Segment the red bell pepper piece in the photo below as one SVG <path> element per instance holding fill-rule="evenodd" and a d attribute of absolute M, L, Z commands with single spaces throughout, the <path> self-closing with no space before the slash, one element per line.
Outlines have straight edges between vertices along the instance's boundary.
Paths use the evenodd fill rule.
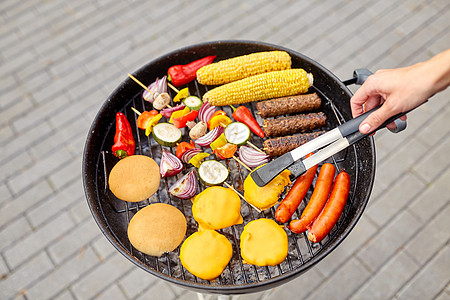
<path fill-rule="evenodd" d="M 159 113 L 157 110 L 152 110 L 150 111 L 145 111 L 140 114 L 137 119 L 137 124 L 138 128 L 145 130 L 146 129 L 148 124 L 152 119 L 155 116 Z"/>
<path fill-rule="evenodd" d="M 211 64 L 216 57 L 215 55 L 211 55 L 213 56 L 208 56 L 185 65 L 174 65 L 168 69 L 169 81 L 171 81 L 174 86 L 178 87 L 186 84 L 192 81 L 196 78 L 196 74 L 197 70 L 206 65 Z"/>
<path fill-rule="evenodd" d="M 180 142 L 182 143 L 178 144 L 176 151 L 176 155 L 180 160 L 182 155 L 186 150 L 193 148 L 197 148 L 196 147 L 192 139 L 190 143 L 184 142 Z"/>
<path fill-rule="evenodd" d="M 174 126 L 178 128 L 182 128 L 186 127 L 186 123 L 189 121 L 192 121 L 196 119 L 198 115 L 198 111 L 194 110 L 193 110 L 178 118 L 174 118 L 173 121 Z"/>
<path fill-rule="evenodd" d="M 239 106 L 237 109 L 232 106 L 231 106 L 234 111 L 232 115 L 232 116 L 236 121 L 241 122 L 245 124 L 249 127 L 251 131 L 262 138 L 265 136 L 263 131 L 256 120 L 253 116 L 248 108 L 244 106 Z"/>
<path fill-rule="evenodd" d="M 112 150 L 115 156 L 121 159 L 134 154 L 135 148 L 135 142 L 130 124 L 124 114 L 120 112 L 116 113 L 116 131 L 114 139 L 114 145 L 112 146 Z"/>

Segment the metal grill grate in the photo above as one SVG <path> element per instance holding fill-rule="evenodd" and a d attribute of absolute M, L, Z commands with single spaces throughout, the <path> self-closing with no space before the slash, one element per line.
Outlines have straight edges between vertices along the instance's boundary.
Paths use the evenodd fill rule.
<path fill-rule="evenodd" d="M 320 253 L 323 247 L 334 238 L 354 201 L 355 189 L 358 183 L 353 180 L 349 199 L 343 214 L 332 232 L 321 243 L 313 244 L 307 238 L 306 233 L 294 234 L 287 230 L 289 241 L 289 251 L 286 260 L 277 266 L 260 267 L 243 264 L 240 255 L 239 238 L 245 224 L 251 221 L 261 217 L 274 219 L 275 207 L 259 213 L 243 201 L 241 212 L 245 223 L 218 231 L 229 239 L 233 246 L 233 255 L 230 263 L 220 277 L 213 282 L 206 281 L 198 278 L 189 273 L 182 265 L 178 257 L 179 253 L 179 248 L 174 252 L 165 254 L 159 258 L 144 255 L 132 247 L 130 243 L 121 236 L 116 236 L 117 240 L 121 240 L 121 246 L 127 250 L 134 258 L 142 262 L 148 269 L 168 276 L 172 278 L 203 285 L 223 286 L 228 285 L 244 285 L 264 282 L 268 280 L 300 268 Z M 162 202 L 171 204 L 180 209 L 185 215 L 188 223 L 187 236 L 197 231 L 197 225 L 191 214 L 191 201 L 178 199 L 168 193 L 169 186 L 189 170 L 189 167 L 176 177 L 168 178 L 162 178 L 162 183 L 158 193 L 147 200 L 137 203 L 131 203 L 119 200 L 109 191 L 107 184 L 107 177 L 110 170 L 117 160 L 111 153 L 107 147 L 101 151 L 102 172 L 98 174 L 99 180 L 103 181 L 103 189 L 102 193 L 107 201 L 100 201 L 101 209 L 107 211 L 111 208 L 118 219 L 124 219 L 126 225 L 138 210 L 154 202 Z M 159 162 L 162 147 L 150 137 L 146 137 L 141 130 L 136 127 L 137 116 L 130 108 L 134 107 L 141 111 L 152 109 L 151 105 L 143 100 L 140 93 L 133 97 L 122 111 L 130 121 L 136 138 L 136 154 L 148 155 Z M 322 100 L 322 110 L 326 113 L 328 120 L 326 129 L 329 130 L 345 121 L 342 115 L 330 99 L 314 86 L 312 90 L 318 93 Z M 227 181 L 239 191 L 243 193 L 242 185 L 249 172 L 236 161 L 229 159 L 224 162 L 231 173 Z M 338 171 L 342 168 L 342 164 L 349 161 L 358 165 L 358 158 L 354 149 L 350 148 L 330 158 L 329 162 L 333 163 Z M 190 85 L 190 93 L 200 97 L 207 89 L 196 82 Z M 292 218 L 299 217 L 312 193 L 312 187 Z M 252 143 L 262 147 L 262 140 L 252 134 Z M 258 119 L 254 102 L 246 105 Z M 358 168 L 353 168 L 356 173 L 351 176 L 352 180 L 358 178 Z M 231 107 L 219 107 L 231 115 Z M 186 129 L 184 129 L 183 140 L 189 139 Z M 111 126 L 108 136 L 112 136 L 115 127 Z M 163 147 L 175 154 L 176 148 Z M 201 191 L 207 187 L 199 183 Z M 176 95 L 170 91 L 172 98 Z"/>

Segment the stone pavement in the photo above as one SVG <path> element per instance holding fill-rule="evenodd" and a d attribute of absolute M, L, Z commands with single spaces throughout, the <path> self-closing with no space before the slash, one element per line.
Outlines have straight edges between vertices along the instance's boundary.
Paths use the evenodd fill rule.
<path fill-rule="evenodd" d="M 403 66 L 424 60 L 450 47 L 450 2 L 446 0 L 423 1 L 403 0 L 371 1 L 367 0 L 255 1 L 217 1 L 195 0 L 184 1 L 30 0 L 26 1 L 2 0 L 0 6 L 0 205 L 0 299 L 197 299 L 196 293 L 171 285 L 137 268 L 119 253 L 103 236 L 92 218 L 85 199 L 81 176 L 81 159 L 87 132 L 98 110 L 107 97 L 127 75 L 153 59 L 178 48 L 205 41 L 232 39 L 248 39 L 278 44 L 298 51 L 318 61 L 343 80 L 348 79 L 355 68 L 366 67 L 373 71 L 382 68 Z M 351 234 L 332 254 L 303 275 L 285 285 L 265 293 L 244 295 L 240 299 L 450 299 L 450 218 L 450 159 L 450 90 L 433 96 L 430 101 L 409 115 L 407 130 L 397 135 L 386 132 L 376 133 L 377 171 L 375 186 L 367 209 Z"/>

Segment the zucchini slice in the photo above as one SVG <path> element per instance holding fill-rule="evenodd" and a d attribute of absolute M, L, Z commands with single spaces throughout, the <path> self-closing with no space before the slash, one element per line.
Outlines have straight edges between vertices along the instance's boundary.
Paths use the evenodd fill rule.
<path fill-rule="evenodd" d="M 202 100 L 198 97 L 194 96 L 189 96 L 183 100 L 184 105 L 190 108 L 190 110 L 197 110 L 197 111 L 201 108 L 203 104 Z"/>
<path fill-rule="evenodd" d="M 243 123 L 239 122 L 235 122 L 228 124 L 224 132 L 226 138 L 229 143 L 235 144 L 239 146 L 243 145 L 247 143 L 251 136 L 251 132 L 248 126 Z"/>
<path fill-rule="evenodd" d="M 182 134 L 181 130 L 176 127 L 172 124 L 168 123 L 157 123 L 153 128 L 152 135 L 156 142 L 162 146 L 171 147 L 175 146 L 178 142 L 180 142 L 182 138 Z"/>
<path fill-rule="evenodd" d="M 198 174 L 201 182 L 208 186 L 221 185 L 225 182 L 228 177 L 229 172 L 226 166 L 219 162 L 214 160 L 208 160 L 201 163 L 198 169 Z"/>

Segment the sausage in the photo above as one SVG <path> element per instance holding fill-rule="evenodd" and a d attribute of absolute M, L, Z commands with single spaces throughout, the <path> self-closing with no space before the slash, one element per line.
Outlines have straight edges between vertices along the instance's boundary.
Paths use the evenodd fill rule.
<path fill-rule="evenodd" d="M 323 112 L 316 113 L 302 114 L 272 119 L 263 119 L 263 126 L 264 133 L 267 137 L 271 137 L 284 136 L 293 134 L 298 133 L 302 133 L 316 129 L 325 126 L 327 120 L 326 116 Z"/>
<path fill-rule="evenodd" d="M 259 115 L 263 118 L 273 117 L 286 114 L 293 114 L 301 112 L 310 111 L 320 108 L 321 104 L 321 100 L 316 92 L 311 94 L 304 94 L 279 98 L 258 102 L 256 105 Z"/>
<path fill-rule="evenodd" d="M 324 131 L 318 131 L 316 132 L 299 134 L 295 135 L 274 138 L 265 140 L 263 144 L 263 149 L 266 153 L 268 155 L 272 157 L 281 156 L 281 155 L 290 151 L 308 142 L 326 132 Z"/>
<path fill-rule="evenodd" d="M 284 223 L 288 222 L 291 217 L 307 193 L 312 183 L 316 172 L 319 165 L 315 165 L 315 166 L 311 168 L 305 173 L 296 179 L 293 185 L 286 196 L 281 202 L 278 207 L 275 213 L 275 219 L 280 222 Z M 307 158 L 313 154 L 311 153 L 306 156 Z"/>
<path fill-rule="evenodd" d="M 334 182 L 332 190 L 329 198 L 324 208 L 320 214 L 310 227 L 308 234 L 308 239 L 313 242 L 316 243 L 320 242 L 331 230 L 334 226 L 342 213 L 349 195 L 350 187 L 350 176 L 345 171 L 341 171 L 337 176 Z"/>
<path fill-rule="evenodd" d="M 313 193 L 306 207 L 302 213 L 300 219 L 292 220 L 289 225 L 290 230 L 295 233 L 300 233 L 306 231 L 309 225 L 315 220 L 322 210 L 326 203 L 332 186 L 335 173 L 335 166 L 329 163 L 325 163 L 321 168 L 315 186 Z"/>

